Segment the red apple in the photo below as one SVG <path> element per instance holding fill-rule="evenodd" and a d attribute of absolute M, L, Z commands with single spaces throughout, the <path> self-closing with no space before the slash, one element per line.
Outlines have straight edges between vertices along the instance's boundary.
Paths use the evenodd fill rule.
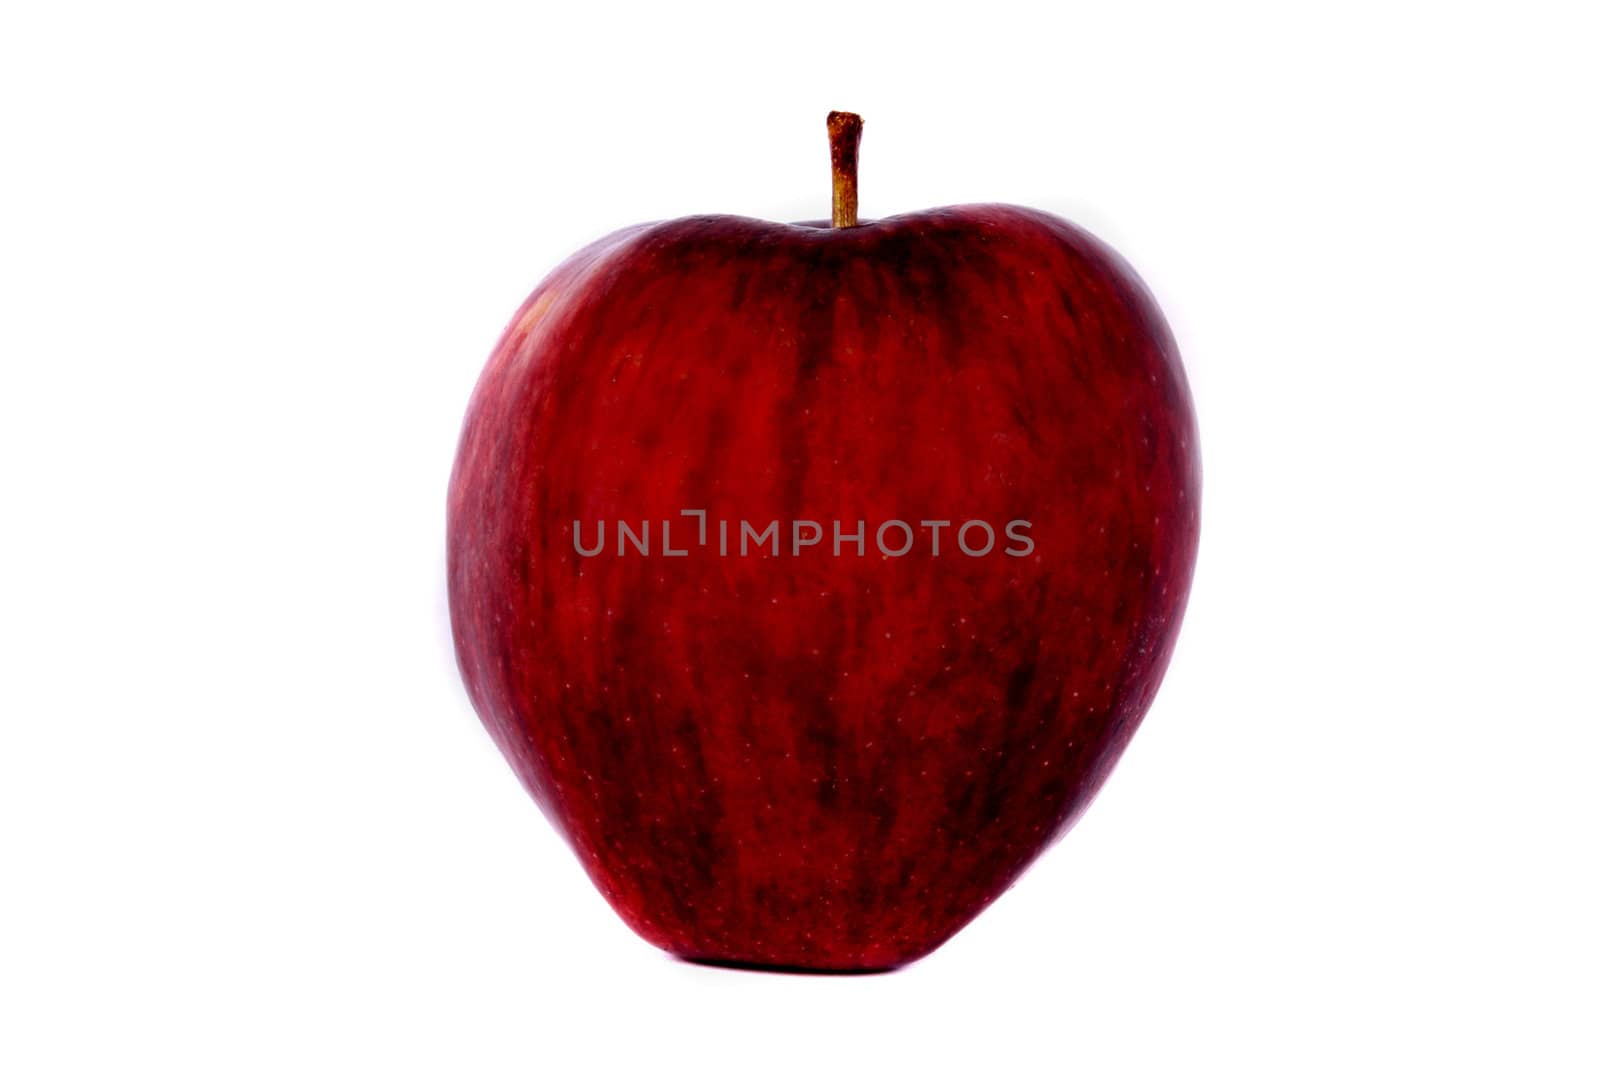
<path fill-rule="evenodd" d="M 1148 291 L 1113 251 L 1060 217 L 1009 205 L 951 207 L 856 224 L 854 175 L 858 118 L 834 113 L 834 225 L 703 215 L 622 230 L 575 254 L 533 292 L 494 351 L 469 406 L 449 494 L 449 597 L 459 664 L 472 701 L 508 760 L 615 909 L 646 940 L 689 959 L 795 969 L 869 970 L 895 967 L 933 950 L 996 898 L 1079 816 L 1111 771 L 1154 696 L 1175 642 L 1196 555 L 1200 475 L 1191 398 L 1173 339 Z"/>

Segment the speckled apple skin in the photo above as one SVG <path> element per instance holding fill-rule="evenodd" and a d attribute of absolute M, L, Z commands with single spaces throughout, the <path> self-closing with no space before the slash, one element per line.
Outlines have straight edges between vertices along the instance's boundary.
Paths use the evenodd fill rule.
<path fill-rule="evenodd" d="M 1148 292 L 1117 254 L 1059 217 L 1007 205 L 939 209 L 838 229 L 714 215 L 625 229 L 574 255 L 531 294 L 494 352 L 470 402 L 448 499 L 449 597 L 458 661 L 473 704 L 510 763 L 615 910 L 646 940 L 689 959 L 794 969 L 879 970 L 931 952 L 1000 895 L 1090 803 L 1145 714 L 1169 660 L 1188 594 L 1197 548 L 1200 471 L 1191 396 L 1173 338 Z M 965 557 L 944 528 L 941 549 L 887 559 L 871 541 L 880 521 L 1031 521 L 1032 554 Z M 784 557 L 718 555 L 715 522 L 821 521 L 825 543 Z M 581 519 L 590 548 L 598 522 L 667 519 L 680 557 L 663 558 L 654 528 L 650 554 L 579 556 L 571 525 Z M 832 555 L 832 520 L 869 523 L 866 556 Z M 683 508 L 706 509 L 713 526 L 707 549 Z"/>

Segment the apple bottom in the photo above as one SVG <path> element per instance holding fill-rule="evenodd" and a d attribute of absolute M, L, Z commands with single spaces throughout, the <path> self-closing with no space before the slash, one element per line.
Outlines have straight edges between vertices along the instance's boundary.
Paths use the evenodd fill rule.
<path fill-rule="evenodd" d="M 689 929 L 668 917 L 635 908 L 636 902 L 602 890 L 625 921 L 647 942 L 689 963 L 737 969 L 805 973 L 871 974 L 892 971 L 932 953 L 980 913 L 1005 890 L 983 892 L 975 886 L 994 883 L 979 882 L 967 889 L 941 884 L 938 902 L 900 902 L 876 908 L 861 906 L 847 895 L 823 896 L 807 901 L 791 894 L 781 911 L 792 916 L 785 922 L 750 917 L 748 909 L 708 902 L 697 929 Z M 736 916 L 722 923 L 704 917 L 731 912 Z M 1001 881 L 1007 888 L 1020 871 Z"/>
<path fill-rule="evenodd" d="M 664 820 L 653 832 L 600 841 L 597 833 L 568 835 L 591 878 L 621 918 L 647 942 L 690 963 L 725 967 L 795 972 L 872 973 L 897 969 L 934 951 L 997 899 L 1077 818 L 1110 770 L 1093 745 L 1082 745 L 1083 757 L 1062 759 L 1064 773 L 1050 780 L 1019 773 L 995 746 L 982 755 L 965 750 L 965 791 L 938 767 L 960 757 L 964 748 L 954 737 L 915 760 L 889 760 L 884 775 L 850 782 L 813 782 L 808 762 L 759 759 L 773 769 L 766 783 L 773 796 L 819 796 L 823 803 L 772 808 L 755 783 L 736 789 L 747 801 L 693 821 Z M 950 817 L 970 800 L 992 814 L 987 824 Z M 664 786 L 647 781 L 641 791 L 656 796 Z"/>

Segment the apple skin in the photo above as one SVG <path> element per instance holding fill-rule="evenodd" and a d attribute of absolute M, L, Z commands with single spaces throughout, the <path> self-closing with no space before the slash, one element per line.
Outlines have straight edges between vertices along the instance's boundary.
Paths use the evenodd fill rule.
<path fill-rule="evenodd" d="M 469 405 L 448 499 L 449 600 L 459 665 L 472 701 L 503 753 L 616 912 L 645 939 L 686 959 L 797 970 L 864 971 L 894 968 L 934 950 L 1003 892 L 1085 810 L 1139 725 L 1165 672 L 1187 599 L 1197 549 L 1200 472 L 1191 393 L 1171 334 L 1147 290 L 1114 251 L 1058 217 L 1009 205 L 944 208 L 840 228 L 707 215 L 632 228 L 603 239 L 566 261 L 529 297 L 493 353 Z M 702 550 L 689 507 L 732 521 L 818 520 L 824 543 L 781 558 Z M 941 555 L 932 558 L 920 520 L 1031 521 L 1032 554 L 966 557 L 945 527 Z M 571 531 L 650 519 L 653 554 L 579 556 Z M 890 517 L 917 527 L 919 548 L 897 559 L 878 552 L 872 531 Z M 867 520 L 866 556 L 831 554 L 832 521 Z M 673 520 L 675 559 L 660 555 L 659 519 Z"/>

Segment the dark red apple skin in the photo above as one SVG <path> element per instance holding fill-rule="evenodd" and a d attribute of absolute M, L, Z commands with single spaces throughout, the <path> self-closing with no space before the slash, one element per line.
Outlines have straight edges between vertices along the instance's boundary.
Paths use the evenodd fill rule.
<path fill-rule="evenodd" d="M 1158 689 L 1184 612 L 1197 548 L 1200 469 L 1190 391 L 1169 329 L 1144 286 L 1113 251 L 1058 217 L 1007 205 L 947 208 L 836 229 L 721 216 L 693 217 L 621 231 L 573 256 L 532 293 L 492 355 L 470 403 L 448 498 L 449 596 L 458 660 L 471 700 L 506 757 L 616 911 L 646 940 L 688 959 L 793 969 L 878 970 L 902 965 L 938 947 L 1006 889 L 1083 811 L 1117 761 Z M 886 520 L 1031 521 L 1032 555 L 965 557 L 946 528 L 934 559 L 924 529 L 912 554 L 887 559 L 871 541 L 878 523 Z M 821 521 L 825 543 L 782 558 L 719 556 L 680 509 L 706 508 L 712 521 Z M 653 554 L 579 556 L 571 525 L 651 520 Z M 868 522 L 867 556 L 832 555 L 832 520 Z M 661 557 L 659 519 L 673 519 L 673 546 L 689 556 Z"/>

